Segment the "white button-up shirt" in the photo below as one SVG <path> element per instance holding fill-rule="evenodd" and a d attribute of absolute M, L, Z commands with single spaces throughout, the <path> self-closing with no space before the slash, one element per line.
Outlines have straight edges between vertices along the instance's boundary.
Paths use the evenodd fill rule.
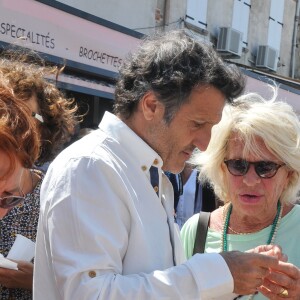
<path fill-rule="evenodd" d="M 110 113 L 106 113 L 98 129 L 74 144 L 61 153 L 51 165 L 44 180 L 41 193 L 41 211 L 37 241 L 34 274 L 34 300 L 56 300 L 113 299 L 117 300 L 128 299 L 154 300 L 163 299 L 221 299 L 220 296 L 233 290 L 233 279 L 225 262 L 219 254 L 210 254 L 196 255 L 184 263 L 183 251 L 178 232 L 174 226 L 172 186 L 161 170 L 162 161 L 157 153 L 119 119 Z M 158 167 L 160 180 L 158 197 L 150 182 L 149 169 L 153 163 Z"/>

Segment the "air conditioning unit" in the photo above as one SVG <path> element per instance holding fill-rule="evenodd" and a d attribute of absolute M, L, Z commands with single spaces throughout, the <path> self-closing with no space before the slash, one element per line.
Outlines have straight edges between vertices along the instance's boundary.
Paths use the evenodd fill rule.
<path fill-rule="evenodd" d="M 241 32 L 230 27 L 220 27 L 220 30 L 218 36 L 217 47 L 217 51 L 221 52 L 221 55 L 234 57 L 237 58 L 241 57 L 242 49 L 242 34 Z"/>
<path fill-rule="evenodd" d="M 266 68 L 271 70 L 276 72 L 277 68 L 278 55 L 277 50 L 265 45 L 260 45 L 258 48 L 258 50 L 256 58 L 256 67 Z"/>

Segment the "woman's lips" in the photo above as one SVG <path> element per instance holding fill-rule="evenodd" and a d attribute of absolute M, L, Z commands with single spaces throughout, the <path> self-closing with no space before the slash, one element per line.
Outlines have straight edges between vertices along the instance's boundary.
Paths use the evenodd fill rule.
<path fill-rule="evenodd" d="M 256 203 L 260 200 L 262 196 L 261 195 L 251 194 L 241 194 L 239 197 L 242 202 L 249 203 Z"/>

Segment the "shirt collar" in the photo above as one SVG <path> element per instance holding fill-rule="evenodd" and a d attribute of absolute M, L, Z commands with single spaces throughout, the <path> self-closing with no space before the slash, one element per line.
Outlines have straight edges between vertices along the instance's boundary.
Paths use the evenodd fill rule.
<path fill-rule="evenodd" d="M 153 165 L 159 168 L 161 168 L 163 164 L 161 157 L 143 140 L 131 129 L 121 120 L 116 116 L 106 111 L 105 113 L 100 124 L 99 123 L 99 128 L 107 133 L 111 137 L 118 142 L 127 153 L 132 153 L 135 159 L 142 169 L 144 171 L 148 170 Z"/>

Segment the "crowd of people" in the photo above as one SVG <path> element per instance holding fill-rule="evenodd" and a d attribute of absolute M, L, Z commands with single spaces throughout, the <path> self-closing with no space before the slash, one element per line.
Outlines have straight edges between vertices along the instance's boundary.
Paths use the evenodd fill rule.
<path fill-rule="evenodd" d="M 140 45 L 122 64 L 116 85 L 114 113 L 106 112 L 99 126 L 61 151 L 79 125 L 80 119 L 75 102 L 65 97 L 45 76 L 59 70 L 16 57 L 12 51 L 0 59 L 0 253 L 6 256 L 19 233 L 37 243 L 34 261 L 17 261 L 18 271 L 0 267 L 0 299 L 66 300 L 97 299 L 225 299 L 300 299 L 300 259 L 297 253 L 300 232 L 298 222 L 300 207 L 295 204 L 300 186 L 300 122 L 292 107 L 278 100 L 275 87 L 273 99 L 267 100 L 256 94 L 243 94 L 245 79 L 239 68 L 223 61 L 212 47 L 196 40 L 182 29 L 148 37 Z M 200 230 L 203 251 L 197 251 L 199 227 L 203 214 L 197 214 L 200 210 L 207 211 L 205 230 Z M 43 165 L 52 161 L 47 171 L 41 171 Z"/>

